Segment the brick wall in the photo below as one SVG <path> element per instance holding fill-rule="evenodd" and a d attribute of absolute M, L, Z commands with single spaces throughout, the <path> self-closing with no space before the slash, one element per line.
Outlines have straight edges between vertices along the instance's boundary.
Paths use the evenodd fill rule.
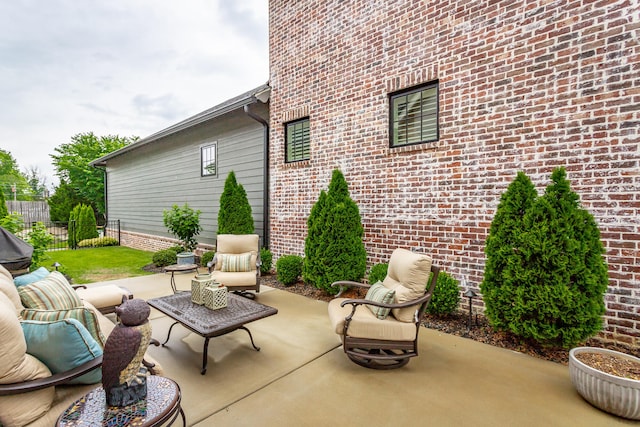
<path fill-rule="evenodd" d="M 137 249 L 154 252 L 180 244 L 179 240 L 171 238 L 127 231 L 122 230 L 120 233 L 120 239 L 121 246 L 125 246 Z M 215 246 L 200 244 L 194 252 L 198 255 L 202 255 L 202 253 L 214 249 Z"/>
<path fill-rule="evenodd" d="M 341 168 L 362 214 L 369 264 L 387 261 L 393 247 L 420 247 L 433 254 L 435 261 L 460 280 L 462 276 L 478 290 L 485 262 L 484 241 L 501 195 L 520 169 L 529 175 L 541 194 L 554 167 L 565 166 L 574 191 L 600 224 L 609 270 L 605 338 L 635 343 L 640 335 L 640 175 L 638 131 L 640 124 L 640 3 L 636 1 L 445 1 L 297 0 L 270 0 L 271 168 L 271 248 L 275 259 L 284 254 L 303 254 L 307 216 L 321 189 L 326 189 L 333 169 Z M 389 92 L 439 79 L 440 140 L 436 143 L 396 149 L 389 148 Z M 284 122 L 307 115 L 310 119 L 311 160 L 294 164 L 284 163 Z"/>

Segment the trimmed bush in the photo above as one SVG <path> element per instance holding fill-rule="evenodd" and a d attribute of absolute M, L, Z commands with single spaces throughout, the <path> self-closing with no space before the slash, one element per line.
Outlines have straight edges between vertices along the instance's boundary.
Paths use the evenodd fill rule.
<path fill-rule="evenodd" d="M 231 171 L 226 178 L 224 188 L 220 198 L 220 209 L 218 215 L 218 227 L 217 234 L 254 234 L 254 224 L 251 207 L 248 200 L 246 192 L 243 186 L 236 181 L 235 173 Z"/>
<path fill-rule="evenodd" d="M 212 261 L 215 255 L 215 251 L 209 251 L 204 253 L 203 253 L 200 259 L 201 264 L 203 267 L 207 267 L 207 264 L 211 261 Z"/>
<path fill-rule="evenodd" d="M 302 266 L 303 262 L 302 257 L 295 255 L 286 255 L 279 258 L 276 263 L 277 279 L 287 287 L 296 283 L 302 272 Z"/>
<path fill-rule="evenodd" d="M 44 256 L 49 244 L 53 242 L 54 238 L 48 231 L 43 222 L 36 222 L 28 234 L 27 243 L 33 246 L 32 261 L 30 268 L 32 272 L 41 266 L 40 262 Z"/>
<path fill-rule="evenodd" d="M 272 254 L 270 250 L 266 248 L 261 248 L 260 251 L 260 258 L 261 262 L 260 269 L 261 274 L 266 274 L 270 273 L 273 264 L 272 261 Z"/>
<path fill-rule="evenodd" d="M 71 211 L 69 216 L 68 227 L 68 246 L 73 249 L 77 247 L 78 240 L 77 239 L 77 231 L 79 227 L 79 223 L 80 213 L 82 205 L 78 203 Z"/>
<path fill-rule="evenodd" d="M 552 183 L 547 187 L 543 196 L 538 198 L 527 207 L 521 202 L 519 211 L 513 210 L 518 204 L 506 202 L 519 200 L 511 194 L 504 194 L 491 227 L 486 249 L 488 257 L 486 268 L 490 268 L 481 286 L 489 320 L 497 329 L 509 331 L 520 337 L 534 340 L 543 345 L 570 348 L 584 341 L 602 329 L 604 310 L 604 296 L 608 282 L 607 267 L 603 257 L 604 249 L 596 222 L 592 215 L 579 205 L 579 196 L 570 190 L 570 185 L 563 167 L 554 170 L 551 176 Z"/>
<path fill-rule="evenodd" d="M 364 247 L 363 236 L 364 232 L 358 207 L 349 196 L 348 185 L 342 173 L 337 168 L 333 173 L 326 196 L 321 195 L 316 205 L 312 209 L 308 221 L 308 235 L 305 241 L 305 258 L 310 257 L 304 272 L 304 280 L 318 288 L 324 290 L 330 294 L 336 294 L 340 289 L 330 287 L 332 283 L 339 280 L 361 281 L 366 271 L 366 252 Z"/>
<path fill-rule="evenodd" d="M 99 235 L 97 229 L 96 218 L 92 207 L 87 205 L 80 205 L 79 215 L 78 217 L 76 231 L 76 242 L 79 242 L 83 240 L 97 238 Z"/>
<path fill-rule="evenodd" d="M 170 210 L 163 210 L 163 222 L 169 232 L 178 238 L 181 242 L 182 247 L 184 251 L 192 251 L 197 247 L 198 243 L 195 237 L 203 230 L 199 223 L 201 211 L 192 209 L 186 202 L 182 207 L 174 204 Z"/>
<path fill-rule="evenodd" d="M 379 281 L 382 282 L 385 278 L 387 274 L 388 268 L 388 263 L 381 263 L 373 265 L 369 273 L 368 280 L 369 284 L 373 284 Z"/>
<path fill-rule="evenodd" d="M 184 248 L 182 246 L 178 245 L 174 245 L 167 249 L 177 253 L 175 254 L 180 253 L 184 251 Z"/>
<path fill-rule="evenodd" d="M 153 263 L 158 267 L 162 267 L 175 264 L 177 263 L 177 257 L 176 252 L 170 249 L 164 249 L 154 253 L 152 259 Z"/>
<path fill-rule="evenodd" d="M 91 239 L 87 239 L 83 240 L 78 243 L 78 247 L 82 248 L 91 247 L 95 247 L 118 246 L 118 240 L 112 237 L 100 237 Z"/>
<path fill-rule="evenodd" d="M 459 282 L 450 275 L 443 271 L 440 271 L 432 297 L 425 312 L 436 315 L 449 315 L 453 313 L 457 310 L 460 300 L 460 295 Z"/>

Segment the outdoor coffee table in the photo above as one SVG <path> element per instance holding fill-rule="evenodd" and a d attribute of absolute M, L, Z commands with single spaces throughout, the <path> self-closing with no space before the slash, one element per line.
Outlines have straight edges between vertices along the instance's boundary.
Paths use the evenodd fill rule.
<path fill-rule="evenodd" d="M 169 317 L 175 320 L 169 329 L 167 337 L 162 347 L 168 342 L 172 329 L 176 324 L 180 324 L 195 333 L 205 338 L 203 350 L 203 363 L 201 372 L 202 376 L 206 373 L 208 358 L 208 346 L 210 338 L 221 336 L 239 329 L 245 330 L 249 335 L 253 347 L 257 352 L 261 349 L 255 345 L 251 332 L 243 325 L 257 320 L 274 315 L 278 312 L 275 308 L 267 306 L 246 298 L 229 293 L 227 307 L 212 310 L 202 305 L 195 304 L 191 300 L 191 291 L 186 291 L 162 297 L 151 299 L 147 301 L 150 306 L 155 308 Z"/>

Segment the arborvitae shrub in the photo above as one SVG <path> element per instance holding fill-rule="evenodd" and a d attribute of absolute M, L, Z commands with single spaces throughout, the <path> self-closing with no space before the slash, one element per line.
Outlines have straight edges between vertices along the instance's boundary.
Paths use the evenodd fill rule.
<path fill-rule="evenodd" d="M 201 257 L 200 258 L 200 262 L 203 267 L 207 267 L 207 264 L 211 261 L 212 261 L 215 255 L 215 251 L 210 251 L 203 253 Z"/>
<path fill-rule="evenodd" d="M 153 263 L 158 267 L 162 267 L 175 264 L 177 263 L 177 256 L 176 252 L 170 249 L 164 249 L 154 253 L 152 259 Z"/>
<path fill-rule="evenodd" d="M 387 275 L 388 267 L 388 263 L 380 263 L 372 266 L 368 276 L 368 280 L 369 284 L 373 284 L 379 281 L 382 282 Z"/>
<path fill-rule="evenodd" d="M 309 221 L 311 228 L 305 246 L 305 255 L 312 258 L 309 262 L 310 269 L 305 269 L 305 279 L 318 288 L 323 289 L 330 294 L 336 294 L 339 290 L 330 286 L 335 281 L 342 280 L 361 281 L 366 271 L 366 253 L 363 241 L 364 232 L 358 207 L 349 196 L 347 183 L 342 173 L 336 169 L 333 173 L 326 199 L 321 201 L 322 193 L 318 202 L 324 204 L 315 213 L 316 217 L 311 220 L 311 214 Z"/>
<path fill-rule="evenodd" d="M 460 299 L 460 295 L 459 282 L 450 275 L 443 271 L 440 271 L 436 282 L 436 286 L 430 301 L 426 309 L 427 313 L 438 315 L 448 315 L 454 313 L 458 307 Z"/>
<path fill-rule="evenodd" d="M 305 256 L 303 262 L 303 272 L 302 274 L 304 282 L 312 285 L 318 287 L 316 283 L 322 269 L 321 245 L 322 233 L 325 227 L 327 211 L 327 193 L 323 190 L 321 190 L 318 200 L 313 206 L 307 221 L 308 233 L 305 239 Z"/>
<path fill-rule="evenodd" d="M 77 247 L 78 240 L 77 238 L 79 226 L 79 221 L 82 205 L 78 204 L 71 211 L 69 216 L 68 229 L 68 247 L 73 249 Z"/>
<path fill-rule="evenodd" d="M 604 295 L 608 284 L 607 269 L 603 256 L 604 250 L 597 225 L 592 215 L 579 205 L 579 196 L 571 191 L 564 168 L 558 168 L 551 174 L 552 183 L 547 187 L 544 195 L 536 200 L 525 213 L 523 220 L 523 231 L 513 250 L 515 255 L 509 259 L 502 272 L 502 290 L 508 289 L 512 297 L 510 305 L 504 307 L 506 326 L 502 328 L 522 337 L 535 340 L 544 345 L 569 348 L 578 344 L 595 334 L 602 328 L 604 310 Z"/>
<path fill-rule="evenodd" d="M 260 258 L 261 262 L 260 269 L 261 274 L 266 274 L 270 273 L 271 270 L 273 265 L 272 260 L 272 253 L 269 249 L 265 248 L 261 248 L 260 251 Z"/>
<path fill-rule="evenodd" d="M 97 238 L 98 236 L 96 220 L 94 212 L 91 206 L 85 205 L 81 205 L 78 218 L 76 232 L 76 241 L 79 242 L 83 240 Z"/>
<path fill-rule="evenodd" d="M 295 255 L 286 255 L 279 258 L 276 263 L 277 280 L 287 286 L 292 285 L 296 283 L 302 272 L 302 266 L 303 262 L 302 257 Z"/>
<path fill-rule="evenodd" d="M 525 213 L 531 208 L 537 197 L 537 193 L 533 184 L 527 175 L 522 172 L 518 172 L 514 180 L 502 195 L 493 220 L 491 224 L 485 247 L 486 260 L 483 280 L 480 286 L 485 307 L 485 314 L 493 327 L 499 330 L 509 330 L 509 323 L 513 320 L 512 305 L 519 287 L 517 278 L 509 277 L 506 273 L 507 266 L 511 263 L 517 263 L 521 245 L 520 240 L 525 232 L 524 219 Z"/>
<path fill-rule="evenodd" d="M 251 207 L 245 190 L 243 186 L 237 182 L 234 171 L 231 171 L 226 178 L 224 188 L 220 198 L 220 208 L 218 214 L 218 227 L 217 234 L 254 234 L 254 224 Z"/>

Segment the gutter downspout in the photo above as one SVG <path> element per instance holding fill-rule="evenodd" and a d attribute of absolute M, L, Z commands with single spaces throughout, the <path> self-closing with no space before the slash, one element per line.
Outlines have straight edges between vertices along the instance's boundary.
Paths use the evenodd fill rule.
<path fill-rule="evenodd" d="M 268 249 L 270 244 L 269 198 L 269 148 L 269 124 L 261 117 L 250 111 L 249 105 L 245 105 L 243 108 L 245 113 L 251 118 L 262 124 L 264 133 L 263 140 L 264 145 L 263 168 L 264 173 L 263 180 L 263 229 L 264 239 L 263 246 Z"/>

